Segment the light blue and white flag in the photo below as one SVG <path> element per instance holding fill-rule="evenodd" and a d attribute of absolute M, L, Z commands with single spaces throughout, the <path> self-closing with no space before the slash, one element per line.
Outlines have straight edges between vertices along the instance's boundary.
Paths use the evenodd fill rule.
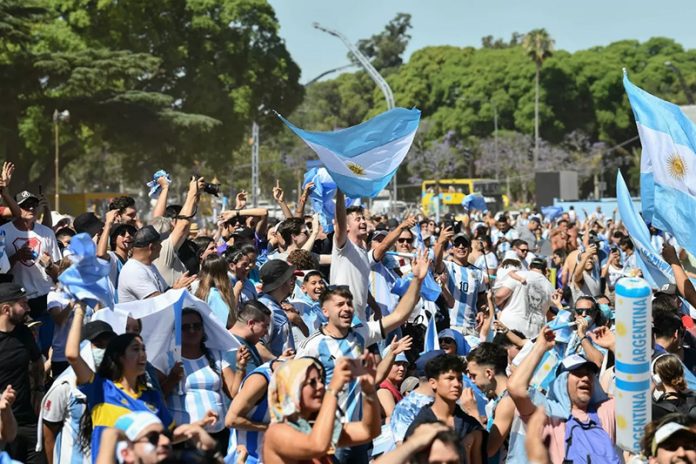
<path fill-rule="evenodd" d="M 334 199 L 337 186 L 325 167 L 313 167 L 304 174 L 303 189 L 308 183 L 313 182 L 314 186 L 310 192 L 309 199 L 310 208 L 319 215 L 320 224 L 325 233 L 329 233 L 333 232 L 333 219 L 335 216 L 335 204 Z M 360 199 L 346 198 L 345 203 L 345 207 L 356 206 L 360 205 Z"/>
<path fill-rule="evenodd" d="M 467 195 L 462 202 L 462 205 L 468 210 L 477 210 L 483 212 L 488 210 L 485 199 L 480 193 L 472 193 Z"/>
<path fill-rule="evenodd" d="M 634 245 L 638 258 L 637 262 L 645 278 L 652 288 L 659 288 L 668 283 L 674 283 L 674 276 L 670 265 L 663 260 L 659 250 L 654 250 L 648 228 L 642 219 L 634 209 L 628 189 L 620 171 L 617 171 L 617 178 L 616 193 L 619 213 L 622 220 Z"/>
<path fill-rule="evenodd" d="M 98 304 L 112 309 L 114 305 L 114 289 L 108 277 L 111 269 L 108 262 L 97 258 L 96 253 L 96 245 L 90 236 L 86 233 L 80 233 L 73 237 L 67 249 L 72 253 L 68 256 L 72 262 L 71 266 L 60 274 L 58 279 L 63 289 L 71 298 L 85 302 L 89 307 L 94 307 Z"/>
<path fill-rule="evenodd" d="M 394 108 L 358 125 L 332 132 L 313 132 L 300 129 L 278 114 L 279 118 L 317 154 L 338 186 L 348 197 L 355 198 L 366 197 L 375 198 L 391 179 L 407 154 L 413 141 L 420 119 L 420 110 L 414 109 Z"/>
<path fill-rule="evenodd" d="M 424 346 L 424 350 L 421 355 L 428 352 L 440 349 L 438 334 L 437 327 L 436 329 L 435 315 L 433 314 L 429 318 L 425 335 Z"/>
<path fill-rule="evenodd" d="M 641 160 L 641 196 L 644 219 L 657 228 L 672 234 L 678 242 L 692 254 L 696 254 L 696 208 L 696 126 L 681 110 L 677 105 L 661 100 L 632 84 L 625 73 L 623 83 L 631 104 L 643 149 Z"/>

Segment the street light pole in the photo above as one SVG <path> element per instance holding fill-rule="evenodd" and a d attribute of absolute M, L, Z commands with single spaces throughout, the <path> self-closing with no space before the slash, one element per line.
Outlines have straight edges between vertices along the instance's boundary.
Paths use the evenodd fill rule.
<path fill-rule="evenodd" d="M 372 65 L 367 57 L 344 35 L 341 32 L 321 26 L 318 22 L 314 22 L 313 27 L 340 39 L 380 89 L 384 95 L 388 110 L 395 108 L 395 103 L 392 91 L 385 79 L 381 75 Z M 392 183 L 392 199 L 391 206 L 392 214 L 396 215 L 397 187 L 397 175 L 395 173 Z"/>
<path fill-rule="evenodd" d="M 252 176 L 251 182 L 252 198 L 252 203 L 253 207 L 257 207 L 258 203 L 259 183 L 259 127 L 256 121 L 253 121 L 252 126 Z"/>
<path fill-rule="evenodd" d="M 664 64 L 673 71 L 677 75 L 678 79 L 687 99 L 688 103 L 691 105 L 695 104 L 693 95 L 691 91 L 687 85 L 683 75 L 681 71 L 675 64 L 670 61 L 666 61 Z"/>
<path fill-rule="evenodd" d="M 59 122 L 68 122 L 70 114 L 68 110 L 64 110 L 60 113 L 56 108 L 53 113 L 54 137 L 54 168 L 55 184 L 54 207 L 56 211 L 60 211 L 60 173 L 59 168 L 60 164 L 59 131 Z"/>
<path fill-rule="evenodd" d="M 499 163 L 498 139 L 498 115 L 497 108 L 492 100 L 491 101 L 492 106 L 494 114 L 494 144 L 496 172 L 496 180 L 499 180 L 499 166 L 498 161 Z"/>

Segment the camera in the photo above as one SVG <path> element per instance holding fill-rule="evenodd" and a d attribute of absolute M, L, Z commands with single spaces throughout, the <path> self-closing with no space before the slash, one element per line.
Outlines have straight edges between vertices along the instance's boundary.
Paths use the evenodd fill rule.
<path fill-rule="evenodd" d="M 203 187 L 203 191 L 208 194 L 213 195 L 217 197 L 219 196 L 220 189 L 220 185 L 218 184 L 208 183 L 206 182 Z"/>

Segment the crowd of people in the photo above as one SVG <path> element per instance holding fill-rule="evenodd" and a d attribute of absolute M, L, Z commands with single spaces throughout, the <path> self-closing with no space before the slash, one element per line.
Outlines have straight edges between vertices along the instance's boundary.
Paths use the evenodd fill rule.
<path fill-rule="evenodd" d="M 671 238 L 651 228 L 652 240 L 674 272 L 676 283 L 653 290 L 652 422 L 642 431 L 642 449 L 629 452 L 616 446 L 614 289 L 620 277 L 641 276 L 633 244 L 619 218 L 597 211 L 579 216 L 573 209 L 551 218 L 531 209 L 513 213 L 472 211 L 440 221 L 419 214 L 398 218 L 375 215 L 359 206 L 348 206 L 338 190 L 331 232 L 324 229 L 317 214 L 304 212 L 313 185 L 309 182 L 292 209 L 278 184 L 272 193 L 285 218 L 273 221 L 265 208 L 247 208 L 245 192 L 237 194 L 235 208 L 220 213 L 216 229 L 209 232 L 196 213 L 206 180 L 192 177 L 182 205 L 169 203 L 169 177 L 157 177 L 152 212 L 138 211 L 133 197 L 114 198 L 104 215 L 52 216 L 45 197 L 28 191 L 10 194 L 13 165 L 5 162 L 0 177 L 3 252 L 0 261 L 0 439 L 3 458 L 35 464 L 200 462 L 251 463 L 617 463 L 621 462 L 696 463 L 696 340 L 692 315 L 696 294 L 689 278 L 696 270 L 696 261 Z M 214 327 L 197 307 L 182 308 L 180 353 L 149 350 L 138 311 L 130 311 L 125 328 L 112 326 L 98 315 L 122 304 L 158 298 L 184 288 L 210 308 Z M 60 276 L 75 265 L 78 239 L 93 240 L 98 261 L 109 265 L 107 280 L 115 301 L 95 303 L 77 298 L 61 284 Z M 237 344 L 226 352 L 210 342 L 214 329 L 227 331 Z M 556 360 L 549 370 L 539 369 L 551 356 Z"/>

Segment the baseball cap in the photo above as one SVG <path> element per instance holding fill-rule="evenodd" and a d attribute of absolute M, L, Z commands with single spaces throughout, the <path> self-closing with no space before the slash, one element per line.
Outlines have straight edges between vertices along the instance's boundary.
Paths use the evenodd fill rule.
<path fill-rule="evenodd" d="M 266 262 L 260 269 L 260 278 L 263 285 L 263 292 L 269 292 L 273 291 L 282 285 L 294 275 L 295 267 L 280 259 L 274 259 Z"/>
<path fill-rule="evenodd" d="M 545 270 L 547 268 L 547 264 L 545 259 L 536 257 L 537 258 L 532 259 L 529 265 L 530 268 Z"/>
<path fill-rule="evenodd" d="M 371 240 L 375 240 L 376 238 L 385 237 L 387 236 L 389 232 L 386 230 L 381 229 L 381 230 L 374 230 L 371 236 Z"/>
<path fill-rule="evenodd" d="M 129 441 L 133 442 L 137 440 L 140 434 L 148 427 L 152 425 L 157 424 L 163 427 L 161 420 L 155 415 L 150 412 L 144 411 L 138 411 L 123 415 L 116 420 L 114 427 L 124 432 Z"/>
<path fill-rule="evenodd" d="M 77 216 L 73 221 L 73 225 L 77 233 L 87 233 L 90 237 L 94 236 L 102 230 L 104 226 L 104 222 L 101 221 L 94 213 L 90 212 L 86 212 Z"/>
<path fill-rule="evenodd" d="M 676 422 L 667 422 L 656 430 L 651 446 L 652 455 L 656 455 L 657 448 L 675 434 L 681 432 L 686 432 L 692 436 L 689 440 L 696 440 L 696 432 L 690 428 Z"/>
<path fill-rule="evenodd" d="M 153 226 L 147 225 L 136 232 L 133 243 L 133 247 L 138 248 L 143 248 L 153 243 L 161 240 L 161 236 Z"/>
<path fill-rule="evenodd" d="M 39 197 L 30 192 L 26 190 L 20 192 L 15 195 L 15 200 L 20 207 L 23 203 L 30 199 L 34 199 L 39 202 Z"/>
<path fill-rule="evenodd" d="M 452 242 L 453 244 L 457 243 L 464 242 L 469 245 L 472 243 L 466 233 L 458 233 L 453 237 Z"/>
<path fill-rule="evenodd" d="M 672 283 L 668 283 L 663 285 L 663 286 L 659 288 L 656 293 L 663 293 L 669 295 L 676 295 L 677 291 L 677 285 Z"/>
<path fill-rule="evenodd" d="M 425 353 L 418 358 L 415 363 L 416 374 L 420 377 L 426 377 L 426 370 L 425 370 L 427 363 L 436 358 L 446 353 L 442 350 L 434 350 Z"/>
<path fill-rule="evenodd" d="M 23 287 L 18 284 L 11 282 L 0 283 L 0 302 L 14 301 L 19 300 L 26 297 L 26 291 Z"/>
<path fill-rule="evenodd" d="M 254 231 L 247 227 L 243 226 L 241 227 L 235 228 L 231 235 L 234 236 L 244 239 L 250 240 L 254 239 Z"/>
<path fill-rule="evenodd" d="M 100 320 L 95 320 L 85 324 L 83 330 L 82 339 L 84 340 L 93 341 L 103 335 L 111 335 L 116 336 L 116 335 L 111 326 L 111 325 L 104 321 Z"/>
<path fill-rule="evenodd" d="M 598 366 L 584 357 L 578 354 L 573 354 L 563 359 L 560 366 L 560 372 L 570 372 L 578 369 L 582 367 L 586 366 L 592 369 L 596 374 L 599 370 Z"/>
<path fill-rule="evenodd" d="M 164 241 L 168 238 L 171 232 L 172 228 L 172 222 L 171 218 L 161 216 L 153 218 L 150 224 L 160 235 L 160 240 Z"/>
<path fill-rule="evenodd" d="M 418 378 L 413 376 L 408 376 L 402 383 L 400 389 L 401 394 L 404 395 L 414 390 L 418 387 L 420 382 Z"/>

